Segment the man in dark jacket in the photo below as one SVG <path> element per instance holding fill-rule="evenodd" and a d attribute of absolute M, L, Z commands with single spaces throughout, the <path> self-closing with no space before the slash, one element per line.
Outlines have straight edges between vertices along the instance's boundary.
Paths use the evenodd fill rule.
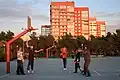
<path fill-rule="evenodd" d="M 76 51 L 75 62 L 74 60 L 75 64 L 75 72 L 73 73 L 77 73 L 78 67 L 80 71 L 81 71 L 79 63 L 80 61 L 80 56 L 82 52 L 81 48 L 80 50 L 79 48 L 77 52 Z"/>
<path fill-rule="evenodd" d="M 29 74 L 30 72 L 30 65 L 31 67 L 31 71 L 33 74 L 34 62 L 34 51 L 33 46 L 29 46 L 31 47 L 28 47 L 29 54 L 28 59 L 28 65 L 27 68 Z"/>
<path fill-rule="evenodd" d="M 84 67 L 84 72 L 83 70 L 84 73 L 83 74 L 88 77 L 92 76 L 91 75 L 88 68 L 90 63 L 90 51 L 86 48 L 88 47 L 85 47 L 84 54 L 84 62 L 85 60 Z"/>

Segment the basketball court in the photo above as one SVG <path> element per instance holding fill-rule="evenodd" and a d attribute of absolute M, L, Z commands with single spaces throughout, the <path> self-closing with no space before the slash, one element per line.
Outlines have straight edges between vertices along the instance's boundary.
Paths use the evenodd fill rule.
<path fill-rule="evenodd" d="M 74 71 L 74 66 L 72 60 L 73 59 L 68 59 L 67 66 L 68 66 L 66 71 L 63 70 L 63 68 L 62 64 L 61 59 L 56 58 L 54 59 L 45 59 L 43 58 L 35 60 L 35 66 L 34 73 L 32 74 L 27 74 L 26 68 L 27 64 L 27 59 L 25 62 L 24 66 L 26 75 L 16 75 L 16 61 L 12 61 L 11 64 L 11 72 L 10 74 L 6 74 L 5 68 L 6 66 L 5 62 L 1 62 L 0 65 L 0 80 L 120 80 L 120 65 L 119 60 L 120 62 L 120 57 L 108 57 L 104 58 L 91 58 L 90 71 L 92 76 L 90 77 L 86 77 L 82 75 L 79 73 L 73 73 Z M 82 57 L 81 60 L 81 67 L 84 63 L 84 61 Z"/>

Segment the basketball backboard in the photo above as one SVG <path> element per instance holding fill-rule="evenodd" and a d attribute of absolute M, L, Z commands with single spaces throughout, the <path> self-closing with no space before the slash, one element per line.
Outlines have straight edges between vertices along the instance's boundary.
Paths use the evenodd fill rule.
<path fill-rule="evenodd" d="M 30 29 L 31 25 L 31 19 L 28 15 L 27 20 L 27 28 Z"/>

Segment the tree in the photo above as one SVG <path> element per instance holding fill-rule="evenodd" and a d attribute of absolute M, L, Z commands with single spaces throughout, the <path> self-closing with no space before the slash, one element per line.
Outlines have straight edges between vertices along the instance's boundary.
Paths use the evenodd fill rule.
<path fill-rule="evenodd" d="M 82 36 L 79 36 L 76 38 L 78 46 L 78 47 L 82 47 L 82 44 L 85 44 L 83 46 L 87 44 L 87 41 L 85 37 L 81 35 Z"/>
<path fill-rule="evenodd" d="M 46 45 L 47 47 L 51 47 L 53 44 L 55 40 L 53 36 L 52 35 L 48 35 L 47 37 L 46 35 Z"/>
<path fill-rule="evenodd" d="M 3 46 L 1 47 L 0 48 L 0 61 L 4 61 L 5 59 L 5 47 Z"/>
<path fill-rule="evenodd" d="M 120 56 L 120 29 L 118 29 L 117 28 L 116 33 L 113 33 L 114 45 L 114 49 L 118 56 L 119 54 Z"/>
<path fill-rule="evenodd" d="M 9 30 L 10 31 L 7 31 L 6 37 L 6 41 L 7 41 L 13 38 L 14 34 L 14 33 Z"/>
<path fill-rule="evenodd" d="M 6 38 L 6 33 L 2 31 L 0 34 L 0 41 L 4 40 L 5 42 Z"/>

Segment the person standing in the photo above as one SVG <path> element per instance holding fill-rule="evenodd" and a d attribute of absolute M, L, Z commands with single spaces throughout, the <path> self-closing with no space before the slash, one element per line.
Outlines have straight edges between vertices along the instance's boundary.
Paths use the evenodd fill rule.
<path fill-rule="evenodd" d="M 26 45 L 28 49 L 29 55 L 28 54 L 28 59 L 27 72 L 30 73 L 30 68 L 31 66 L 31 71 L 33 74 L 34 62 L 34 51 L 35 53 L 33 46 L 29 46 L 28 44 L 28 40 L 26 43 Z"/>
<path fill-rule="evenodd" d="M 17 52 L 17 69 L 16 74 L 18 75 L 23 74 L 21 75 L 25 75 L 23 65 L 24 62 L 23 53 L 21 50 L 22 50 L 21 46 Z"/>
<path fill-rule="evenodd" d="M 74 63 L 75 61 L 75 72 L 73 73 L 77 73 L 78 69 L 81 71 L 80 66 L 79 62 L 80 64 L 80 56 L 82 52 L 81 48 L 80 50 L 79 48 L 78 51 L 76 53 Z"/>
<path fill-rule="evenodd" d="M 84 67 L 84 71 L 83 72 L 85 73 L 83 73 L 86 77 L 90 77 L 91 76 L 90 72 L 88 68 L 90 63 L 90 51 L 86 48 L 88 47 L 85 47 L 84 56 L 84 62 L 85 60 Z"/>
<path fill-rule="evenodd" d="M 64 46 L 61 50 L 60 58 L 61 57 L 63 61 L 64 70 L 65 70 L 68 68 L 66 67 L 67 63 L 67 48 L 65 47 Z"/>
<path fill-rule="evenodd" d="M 28 44 L 28 40 L 26 43 L 26 45 L 28 49 L 29 55 L 28 54 L 28 59 L 27 72 L 30 73 L 30 70 L 32 74 L 34 71 L 33 72 L 34 66 L 34 56 L 35 52 L 39 52 L 44 50 L 42 49 L 38 50 L 38 51 L 34 49 L 34 47 L 33 46 L 29 46 Z M 31 70 L 30 69 L 31 66 Z"/>

